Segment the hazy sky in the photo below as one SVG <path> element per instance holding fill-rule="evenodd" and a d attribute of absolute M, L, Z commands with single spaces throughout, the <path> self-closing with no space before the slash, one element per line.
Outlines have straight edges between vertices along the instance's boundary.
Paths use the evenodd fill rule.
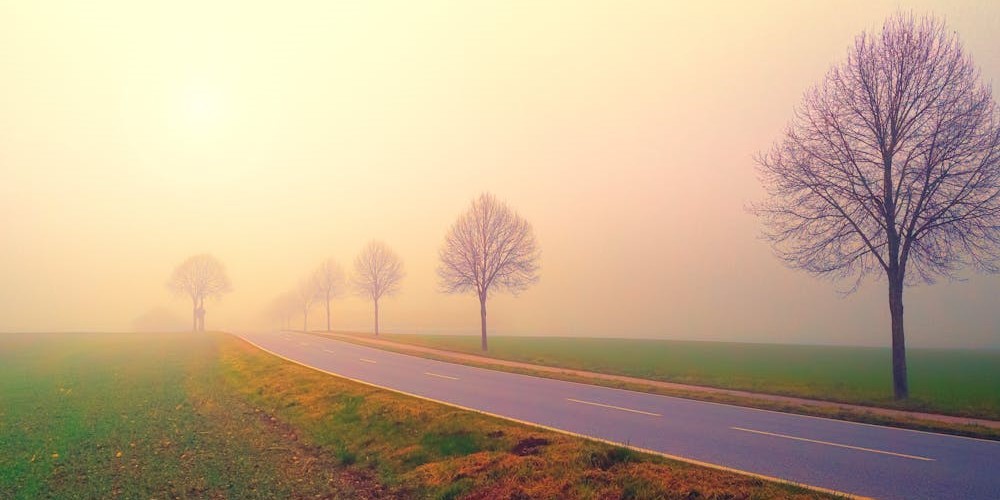
<path fill-rule="evenodd" d="M 783 267 L 759 238 L 760 224 L 743 208 L 762 196 L 751 157 L 777 139 L 804 91 L 839 61 L 860 30 L 876 28 L 897 8 L 945 16 L 994 88 L 1000 80 L 1000 2 L 556 2 L 207 2 L 0 1 L 0 330 L 129 330 L 135 317 L 165 307 L 187 320 L 189 302 L 169 295 L 164 285 L 175 266 L 191 254 L 210 251 L 226 264 L 236 291 L 207 307 L 209 328 L 270 328 L 262 309 L 328 256 L 350 268 L 356 252 L 371 238 L 383 239 L 403 257 L 408 274 L 400 294 L 383 304 L 383 328 L 388 331 L 475 332 L 479 328 L 476 298 L 440 294 L 436 282 L 437 251 L 449 226 L 477 194 L 489 189 L 531 221 L 543 251 L 541 282 L 517 298 L 499 297 L 490 304 L 491 329 L 498 333 L 888 345 L 889 337 L 885 282 L 872 282 L 845 299 L 835 285 Z M 971 275 L 970 281 L 909 288 L 905 295 L 909 346 L 1000 346 L 1000 276 Z M 370 329 L 370 304 L 353 297 L 334 302 L 335 328 Z"/>

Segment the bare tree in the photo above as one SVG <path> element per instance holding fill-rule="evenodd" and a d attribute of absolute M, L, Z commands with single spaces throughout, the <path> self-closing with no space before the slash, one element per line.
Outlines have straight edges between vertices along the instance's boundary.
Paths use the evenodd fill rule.
<path fill-rule="evenodd" d="M 540 251 L 537 246 L 531 225 L 503 202 L 487 192 L 474 201 L 468 211 L 457 220 L 446 235 L 444 246 L 439 252 L 440 262 L 438 272 L 443 290 L 447 293 L 460 293 L 475 292 L 480 302 L 481 322 L 481 347 L 484 352 L 488 349 L 487 336 L 487 298 L 496 291 L 503 290 L 516 294 L 526 289 L 538 280 Z"/>
<path fill-rule="evenodd" d="M 223 265 L 215 258 L 207 253 L 191 256 L 176 268 L 167 284 L 168 289 L 179 295 L 187 295 L 191 298 L 193 310 L 192 317 L 193 331 L 205 331 L 205 298 L 218 298 L 222 295 L 231 291 L 231 284 Z"/>
<path fill-rule="evenodd" d="M 853 280 L 852 293 L 869 274 L 886 277 L 891 321 L 893 390 L 897 400 L 908 397 L 903 315 L 903 288 L 920 282 L 931 283 L 940 277 L 953 278 L 960 268 L 970 265 L 987 272 L 996 272 L 1000 246 L 1000 120 L 990 87 L 984 83 L 957 36 L 936 18 L 897 14 L 886 21 L 881 33 L 859 35 L 844 62 L 833 67 L 823 81 L 807 92 L 784 136 L 769 153 L 757 156 L 757 164 L 769 198 L 751 208 L 762 220 L 777 255 L 788 265 L 823 277 Z"/>
<path fill-rule="evenodd" d="M 371 241 L 367 245 L 355 259 L 352 280 L 353 285 L 359 294 L 372 300 L 374 305 L 374 334 L 379 335 L 379 302 L 382 297 L 391 295 L 397 292 L 401 281 L 405 275 L 402 262 L 394 251 L 381 241 Z"/>
<path fill-rule="evenodd" d="M 302 313 L 303 317 L 303 332 L 308 332 L 308 318 L 310 310 L 321 297 L 317 283 L 314 275 L 311 275 L 301 281 L 294 291 L 296 302 Z"/>
<path fill-rule="evenodd" d="M 330 304 L 332 299 L 340 295 L 344 288 L 345 278 L 343 269 L 337 262 L 332 259 L 327 259 L 318 267 L 314 273 L 314 282 L 320 295 L 325 302 L 326 310 L 326 332 L 331 331 L 331 323 Z"/>

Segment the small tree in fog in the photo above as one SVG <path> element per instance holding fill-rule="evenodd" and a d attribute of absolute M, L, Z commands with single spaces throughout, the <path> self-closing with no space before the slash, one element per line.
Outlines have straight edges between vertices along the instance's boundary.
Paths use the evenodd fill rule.
<path fill-rule="evenodd" d="M 344 288 L 345 280 L 343 268 L 333 259 L 327 259 L 315 270 L 313 280 L 317 288 L 317 292 L 325 303 L 326 311 L 326 332 L 331 331 L 331 323 L 330 304 L 332 299 L 340 295 Z"/>
<path fill-rule="evenodd" d="M 187 295 L 191 298 L 193 310 L 192 315 L 192 331 L 205 331 L 205 298 L 218 298 L 231 291 L 231 284 L 223 265 L 215 258 L 208 254 L 200 254 L 188 258 L 176 268 L 167 284 L 168 289 L 179 295 Z"/>
<path fill-rule="evenodd" d="M 405 275 L 402 262 L 394 251 L 381 241 L 370 241 L 356 258 L 354 264 L 354 272 L 352 276 L 352 283 L 358 294 L 372 300 L 374 307 L 374 334 L 379 335 L 379 302 L 382 297 L 391 295 L 397 292 L 401 281 Z"/>
<path fill-rule="evenodd" d="M 503 202 L 487 192 L 472 202 L 471 207 L 454 223 L 446 236 L 444 245 L 439 253 L 440 261 L 438 272 L 443 290 L 447 293 L 463 293 L 474 292 L 479 300 L 481 317 L 481 350 L 487 351 L 487 298 L 497 291 L 508 291 L 516 294 L 526 289 L 538 280 L 540 250 L 537 245 L 531 225 Z"/>
<path fill-rule="evenodd" d="M 290 292 L 286 292 L 273 299 L 269 310 L 269 314 L 271 318 L 278 320 L 281 329 L 291 329 L 291 321 L 294 316 L 299 310 L 299 306 L 297 294 Z"/>
<path fill-rule="evenodd" d="M 935 18 L 916 19 L 908 15 L 895 15 L 875 34 L 861 33 L 844 62 L 833 67 L 820 84 L 808 91 L 783 137 L 770 152 L 756 159 L 769 198 L 752 209 L 763 221 L 776 253 L 788 265 L 823 277 L 854 279 L 854 289 L 870 274 L 886 276 L 891 323 L 893 388 L 896 399 L 908 398 L 903 316 L 903 286 L 951 276 L 966 264 L 995 273 L 1000 252 L 1000 118 L 988 84 L 984 84 L 956 34 Z"/>
<path fill-rule="evenodd" d="M 310 311 L 317 301 L 321 299 L 321 294 L 314 275 L 311 275 L 301 281 L 294 291 L 295 301 L 303 315 L 303 332 L 308 332 L 308 317 Z"/>

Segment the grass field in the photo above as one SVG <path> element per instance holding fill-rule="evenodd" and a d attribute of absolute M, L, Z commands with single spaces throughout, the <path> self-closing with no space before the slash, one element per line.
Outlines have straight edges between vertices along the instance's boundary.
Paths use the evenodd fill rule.
<path fill-rule="evenodd" d="M 794 487 L 663 459 L 422 401 L 336 378 L 272 357 L 235 338 L 222 334 L 50 334 L 0 336 L 0 498 L 143 498 L 158 497 L 265 498 L 557 498 L 718 498 L 823 497 Z"/>
<path fill-rule="evenodd" d="M 948 350 L 910 349 L 908 353 L 911 399 L 903 403 L 894 403 L 891 392 L 890 353 L 887 348 L 782 345 L 658 340 L 496 336 L 490 338 L 489 357 L 553 366 L 666 381 L 826 400 L 993 419 L 1000 419 L 1000 350 Z M 381 338 L 399 342 L 481 355 L 478 336 L 382 334 Z"/>

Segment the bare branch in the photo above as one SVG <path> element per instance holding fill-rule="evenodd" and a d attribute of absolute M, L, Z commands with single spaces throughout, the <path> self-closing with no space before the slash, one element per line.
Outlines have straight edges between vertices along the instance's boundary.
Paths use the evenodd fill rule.
<path fill-rule="evenodd" d="M 473 291 L 483 298 L 498 290 L 509 291 L 516 294 L 538 281 L 538 262 L 540 255 L 531 226 L 528 222 L 491 194 L 485 193 L 473 202 L 469 210 L 458 219 L 447 234 L 443 248 L 439 251 L 440 263 L 438 273 L 443 291 L 450 293 L 464 293 Z"/>
<path fill-rule="evenodd" d="M 357 292 L 373 300 L 377 300 L 386 295 L 392 295 L 398 291 L 400 283 L 405 275 L 402 262 L 394 251 L 381 241 L 370 241 L 357 257 L 354 264 L 354 273 L 352 277 L 352 282 Z"/>
<path fill-rule="evenodd" d="M 770 197 L 751 208 L 763 221 L 776 253 L 790 266 L 835 279 L 853 276 L 857 281 L 874 271 L 898 273 L 909 283 L 953 276 L 960 267 L 970 264 L 987 271 L 995 270 L 1000 252 L 1000 154 L 998 112 L 989 86 L 980 82 L 979 74 L 957 37 L 936 19 L 897 15 L 889 19 L 880 34 L 860 34 L 844 62 L 832 68 L 823 81 L 807 93 L 782 141 L 766 154 L 758 156 L 759 172 Z"/>

